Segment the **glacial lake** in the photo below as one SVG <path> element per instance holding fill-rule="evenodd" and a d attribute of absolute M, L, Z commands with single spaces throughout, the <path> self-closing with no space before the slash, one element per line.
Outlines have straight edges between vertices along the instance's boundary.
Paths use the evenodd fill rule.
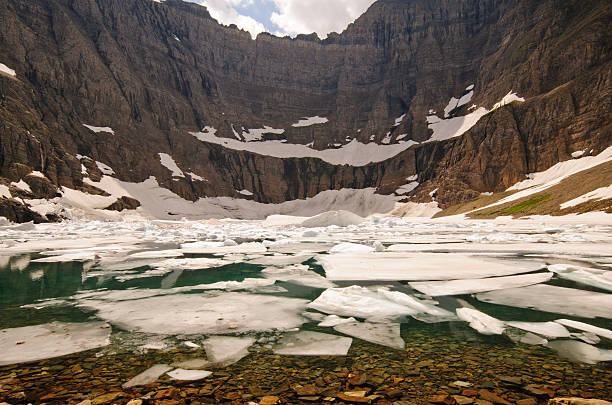
<path fill-rule="evenodd" d="M 612 382 L 612 227 L 582 218 L 559 220 L 444 221 L 373 217 L 362 223 L 339 227 L 332 222 L 304 228 L 300 218 L 278 217 L 264 221 L 209 221 L 73 222 L 62 224 L 6 226 L 0 229 L 0 363 L 0 402 L 72 403 L 99 398 L 98 403 L 125 403 L 134 398 L 181 403 L 261 403 L 273 397 L 284 403 L 320 403 L 406 401 L 424 404 L 438 396 L 453 395 L 475 402 L 490 394 L 511 402 L 532 398 L 541 402 L 552 396 L 577 396 L 610 399 Z"/>

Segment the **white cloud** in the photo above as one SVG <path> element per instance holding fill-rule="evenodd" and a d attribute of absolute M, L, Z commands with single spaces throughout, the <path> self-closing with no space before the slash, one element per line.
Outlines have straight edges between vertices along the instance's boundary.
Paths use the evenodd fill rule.
<path fill-rule="evenodd" d="M 249 31 L 254 39 L 261 32 L 266 31 L 264 22 L 270 26 L 275 25 L 278 29 L 274 30 L 274 34 L 280 36 L 289 35 L 294 36 L 301 33 L 307 34 L 316 32 L 320 38 L 326 38 L 329 32 L 341 32 L 367 9 L 376 0 L 193 0 L 207 7 L 212 17 L 224 25 L 235 24 L 240 28 Z M 273 3 L 277 11 L 272 11 L 268 21 L 261 22 L 250 16 L 241 13 L 238 9 L 248 6 L 260 7 L 264 10 L 270 8 Z"/>
<path fill-rule="evenodd" d="M 270 18 L 271 22 L 278 26 L 282 32 L 292 35 L 316 32 L 321 38 L 325 38 L 329 32 L 341 32 L 352 22 L 364 12 L 375 0 L 273 0 L 279 12 L 274 12 Z"/>
<path fill-rule="evenodd" d="M 226 25 L 235 24 L 240 28 L 250 32 L 253 39 L 261 32 L 267 31 L 262 23 L 257 21 L 252 17 L 240 14 L 234 7 L 252 4 L 254 0 L 200 0 L 199 3 L 205 6 L 208 10 L 212 17 L 222 24 Z"/>

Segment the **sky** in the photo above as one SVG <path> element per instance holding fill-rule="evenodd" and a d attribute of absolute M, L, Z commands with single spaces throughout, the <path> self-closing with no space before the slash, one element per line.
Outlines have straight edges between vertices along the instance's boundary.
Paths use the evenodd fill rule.
<path fill-rule="evenodd" d="M 329 32 L 341 32 L 367 9 L 376 0 L 190 0 L 207 7 L 213 18 L 226 25 L 233 24 L 250 32 L 254 39 L 258 33 L 266 31 L 279 36 L 289 35 L 294 36 L 301 33 L 309 34 L 316 32 L 321 39 L 326 38 Z"/>

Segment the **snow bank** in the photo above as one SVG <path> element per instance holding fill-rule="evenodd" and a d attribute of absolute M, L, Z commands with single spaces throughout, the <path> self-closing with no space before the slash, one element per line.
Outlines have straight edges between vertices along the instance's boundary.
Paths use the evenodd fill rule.
<path fill-rule="evenodd" d="M 0 63 L 0 72 L 13 77 L 16 77 L 16 73 L 15 70 L 9 68 L 9 67 L 2 63 Z"/>
<path fill-rule="evenodd" d="M 301 223 L 301 226 L 308 228 L 335 226 L 345 227 L 351 225 L 358 225 L 365 221 L 365 219 L 349 211 L 328 211 L 307 219 Z"/>
<path fill-rule="evenodd" d="M 296 123 L 292 124 L 293 127 L 305 127 L 320 124 L 324 124 L 328 122 L 329 120 L 325 117 L 313 116 L 315 117 L 305 117 L 301 119 Z"/>
<path fill-rule="evenodd" d="M 175 177 L 185 177 L 184 173 L 182 171 L 171 156 L 165 153 L 159 153 L 158 155 L 160 159 L 160 163 L 165 167 L 172 172 L 172 176 Z"/>
<path fill-rule="evenodd" d="M 561 209 L 565 209 L 571 207 L 584 203 L 588 201 L 595 200 L 600 201 L 598 200 L 608 199 L 612 198 L 612 184 L 611 186 L 599 188 L 583 195 L 568 201 L 560 205 Z"/>
<path fill-rule="evenodd" d="M 431 114 L 427 116 L 428 128 L 434 131 L 432 135 L 426 142 L 439 141 L 448 139 L 462 135 L 470 129 L 485 115 L 501 107 L 514 101 L 524 102 L 524 98 L 521 98 L 511 91 L 499 102 L 494 105 L 491 110 L 481 107 L 464 116 L 448 118 L 451 111 L 460 106 L 467 104 L 471 99 L 473 95 L 473 91 L 471 91 L 459 99 L 452 97 L 444 111 L 444 119 L 440 118 L 436 115 Z"/>
<path fill-rule="evenodd" d="M 108 127 L 101 127 L 84 124 L 82 125 L 87 128 L 93 132 L 98 133 L 104 132 L 107 133 L 115 134 L 112 128 Z"/>
<path fill-rule="evenodd" d="M 220 145 L 233 150 L 241 150 L 262 155 L 280 158 L 303 158 L 307 157 L 318 158 L 331 164 L 338 165 L 364 166 L 373 162 L 380 162 L 392 158 L 417 143 L 413 141 L 401 142 L 389 145 L 379 145 L 375 143 L 363 144 L 355 139 L 339 148 L 321 150 L 317 150 L 301 144 L 290 144 L 283 140 L 272 140 L 257 142 L 244 142 L 238 139 L 220 138 L 209 132 L 190 133 L 200 141 Z"/>

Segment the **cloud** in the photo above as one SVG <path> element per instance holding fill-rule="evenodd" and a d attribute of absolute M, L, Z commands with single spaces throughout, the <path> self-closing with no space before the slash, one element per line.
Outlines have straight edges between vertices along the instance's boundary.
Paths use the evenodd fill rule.
<path fill-rule="evenodd" d="M 226 25 L 235 24 L 240 28 L 250 32 L 253 39 L 261 32 L 266 31 L 265 26 L 260 22 L 249 16 L 241 14 L 236 10 L 236 7 L 242 7 L 252 5 L 255 0 L 200 0 L 198 2 L 207 8 L 212 17 L 222 24 Z"/>
<path fill-rule="evenodd" d="M 325 38 L 329 32 L 341 32 L 352 22 L 364 12 L 375 0 L 273 0 L 279 12 L 273 12 L 270 18 L 271 22 L 279 27 L 280 31 L 290 35 L 295 35 L 301 33 L 309 33 L 316 32 L 321 38 Z"/>
<path fill-rule="evenodd" d="M 207 7 L 212 17 L 224 25 L 235 24 L 240 28 L 249 31 L 254 39 L 261 32 L 267 31 L 266 26 L 270 28 L 273 33 L 280 36 L 289 35 L 294 36 L 301 33 L 309 34 L 315 31 L 320 38 L 325 38 L 329 32 L 341 32 L 367 9 L 376 0 L 193 0 Z"/>

